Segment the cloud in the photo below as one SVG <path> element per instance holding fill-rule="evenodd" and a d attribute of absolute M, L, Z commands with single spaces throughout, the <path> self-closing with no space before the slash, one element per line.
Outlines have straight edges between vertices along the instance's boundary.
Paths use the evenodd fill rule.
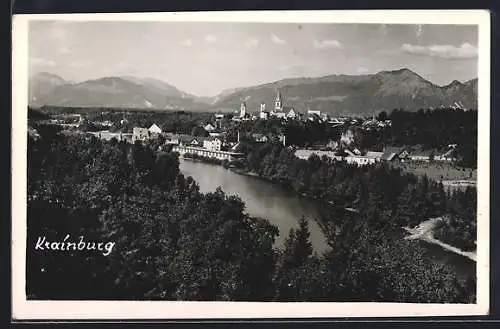
<path fill-rule="evenodd" d="M 245 48 L 249 49 L 258 47 L 259 43 L 259 39 L 254 38 L 250 38 L 245 41 L 244 46 Z"/>
<path fill-rule="evenodd" d="M 209 43 L 213 43 L 217 42 L 217 40 L 216 36 L 212 35 L 208 35 L 206 36 L 205 37 L 205 42 Z"/>
<path fill-rule="evenodd" d="M 287 72 L 287 74 L 309 74 L 306 72 L 318 71 L 319 69 L 318 67 L 309 65 L 307 64 L 284 64 L 282 65 L 277 67 L 277 70 L 283 72 Z"/>
<path fill-rule="evenodd" d="M 81 61 L 74 61 L 76 62 L 72 62 L 68 65 L 71 67 L 78 68 L 85 68 L 89 67 L 89 64 L 87 63 L 85 63 Z"/>
<path fill-rule="evenodd" d="M 67 22 L 59 21 L 55 21 L 45 30 L 41 30 L 45 38 L 47 38 L 47 42 L 52 44 L 55 51 L 60 54 L 65 55 L 72 53 L 71 47 L 74 43 L 74 39 L 72 36 L 72 25 Z"/>
<path fill-rule="evenodd" d="M 337 40 L 332 40 L 334 39 L 330 40 L 321 40 L 323 41 L 314 40 L 313 45 L 315 49 L 344 49 L 344 47 L 342 43 Z"/>
<path fill-rule="evenodd" d="M 271 41 L 276 44 L 279 45 L 284 45 L 286 44 L 286 40 L 282 39 L 281 39 L 277 36 L 273 34 L 272 36 L 271 34 Z"/>
<path fill-rule="evenodd" d="M 29 61 L 30 65 L 37 66 L 43 66 L 47 67 L 48 66 L 52 67 L 56 66 L 56 63 L 54 61 L 48 60 L 42 58 L 36 57 L 31 57 L 33 58 L 29 58 Z"/>
<path fill-rule="evenodd" d="M 57 52 L 64 55 L 67 54 L 73 53 L 72 52 L 72 51 L 70 47 L 68 45 L 64 44 L 62 45 L 61 46 L 57 48 Z"/>
<path fill-rule="evenodd" d="M 49 34 L 51 37 L 60 41 L 67 41 L 69 38 L 69 34 L 67 29 L 63 26 L 59 24 L 60 25 L 55 25 L 50 28 L 49 30 Z"/>
<path fill-rule="evenodd" d="M 437 45 L 423 46 L 407 44 L 403 44 L 401 47 L 401 51 L 412 54 L 417 55 L 433 57 L 437 57 L 441 58 L 454 60 L 465 59 L 470 59 L 477 58 L 478 52 L 477 47 L 472 45 L 468 43 L 464 43 L 459 47 L 451 45 Z"/>
<path fill-rule="evenodd" d="M 183 40 L 181 43 L 182 47 L 183 46 L 189 47 L 193 45 L 193 43 L 191 39 L 185 39 L 187 40 Z"/>
<path fill-rule="evenodd" d="M 357 68 L 357 72 L 361 74 L 369 72 L 367 71 L 369 70 L 365 67 L 361 67 L 363 66 Z"/>

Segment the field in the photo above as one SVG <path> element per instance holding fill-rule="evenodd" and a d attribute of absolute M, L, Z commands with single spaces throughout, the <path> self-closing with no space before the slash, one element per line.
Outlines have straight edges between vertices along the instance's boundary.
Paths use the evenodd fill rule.
<path fill-rule="evenodd" d="M 406 162 L 403 163 L 395 163 L 394 165 L 410 173 L 417 175 L 427 175 L 428 178 L 437 181 L 454 181 L 458 180 L 463 181 L 477 181 L 477 169 L 467 168 L 461 168 L 448 163 L 426 163 Z"/>

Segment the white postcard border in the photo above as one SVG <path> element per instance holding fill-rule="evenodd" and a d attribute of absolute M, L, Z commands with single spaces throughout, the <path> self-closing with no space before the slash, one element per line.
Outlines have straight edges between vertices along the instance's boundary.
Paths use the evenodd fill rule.
<path fill-rule="evenodd" d="M 12 118 L 12 312 L 14 320 L 80 320 L 105 319 L 109 320 L 132 319 L 232 319 L 265 318 L 297 318 L 439 316 L 483 315 L 488 313 L 490 296 L 489 255 L 489 229 L 490 179 L 489 175 L 490 125 L 490 16 L 487 10 L 445 10 L 436 11 L 424 10 L 378 10 L 362 11 L 280 11 L 157 13 L 13 15 L 13 19 Z M 477 304 L 413 304 L 391 303 L 288 303 L 212 302 L 100 301 L 27 301 L 25 292 L 26 260 L 26 177 L 28 74 L 28 24 L 30 20 L 107 21 L 189 21 L 234 22 L 359 23 L 408 24 L 436 24 L 479 25 L 478 92 L 478 132 L 478 183 L 477 295 Z"/>

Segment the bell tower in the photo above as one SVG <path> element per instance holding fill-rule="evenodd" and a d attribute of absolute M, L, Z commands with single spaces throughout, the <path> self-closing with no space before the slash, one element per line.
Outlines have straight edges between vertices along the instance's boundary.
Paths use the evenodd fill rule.
<path fill-rule="evenodd" d="M 244 102 L 242 102 L 240 108 L 240 116 L 241 118 L 245 117 L 246 113 L 246 103 Z"/>
<path fill-rule="evenodd" d="M 274 110 L 277 111 L 282 111 L 283 106 L 282 103 L 282 98 L 280 93 L 278 89 L 277 94 L 275 100 L 275 106 Z"/>

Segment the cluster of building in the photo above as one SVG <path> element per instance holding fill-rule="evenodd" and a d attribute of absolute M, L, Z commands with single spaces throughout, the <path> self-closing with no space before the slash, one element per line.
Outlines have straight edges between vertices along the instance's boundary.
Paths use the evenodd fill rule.
<path fill-rule="evenodd" d="M 347 124 L 354 125 L 358 125 L 367 130 L 386 127 L 391 125 L 391 120 L 378 121 L 374 115 L 372 119 L 367 120 L 352 118 L 342 117 L 333 117 L 326 113 L 319 110 L 313 110 L 309 109 L 304 113 L 298 111 L 292 107 L 283 105 L 283 97 L 278 89 L 274 102 L 274 106 L 269 112 L 266 108 L 266 103 L 260 103 L 260 111 L 253 114 L 249 112 L 245 100 L 241 103 L 239 111 L 236 112 L 232 119 L 234 121 L 263 120 L 267 120 L 271 118 L 277 118 L 287 120 L 304 120 L 311 121 L 328 122 L 334 126 Z M 218 120 L 223 117 L 223 114 L 217 113 L 215 119 Z"/>
<path fill-rule="evenodd" d="M 260 106 L 260 110 L 258 115 L 253 114 L 253 115 L 248 112 L 246 102 L 243 101 L 240 106 L 239 114 L 233 117 L 233 121 L 257 120 L 258 119 L 266 120 L 273 117 L 284 119 L 294 119 L 298 118 L 300 114 L 295 111 L 294 108 L 287 106 L 283 105 L 281 93 L 278 90 L 274 103 L 274 108 L 269 111 L 266 108 L 266 104 L 261 102 Z"/>
<path fill-rule="evenodd" d="M 202 156 L 217 158 L 221 160 L 225 159 L 230 160 L 243 156 L 243 154 L 238 152 L 239 142 L 227 142 L 222 138 L 217 133 L 213 132 L 213 136 L 195 136 L 184 134 L 175 134 L 162 131 L 158 125 L 153 124 L 148 128 L 138 127 L 134 127 L 132 133 L 114 132 L 107 131 L 91 132 L 87 133 L 103 140 L 110 140 L 114 138 L 119 141 L 125 141 L 133 144 L 137 141 L 146 142 L 152 139 L 158 139 L 161 135 L 164 140 L 164 145 L 169 145 L 173 147 L 172 150 L 183 154 L 187 153 L 196 154 Z M 213 130 L 206 126 L 204 128 L 208 130 Z"/>
<path fill-rule="evenodd" d="M 364 153 L 355 148 L 351 150 L 347 148 L 341 150 L 333 151 L 319 150 L 299 149 L 295 151 L 295 156 L 302 159 L 308 159 L 314 154 L 321 158 L 325 156 L 328 158 L 353 164 L 360 166 L 373 164 L 382 161 L 402 161 L 400 162 L 410 161 L 431 162 L 429 161 L 450 162 L 455 161 L 454 153 L 457 145 L 455 144 L 450 144 L 442 154 L 434 155 L 433 156 L 432 151 L 415 149 L 410 147 L 385 147 L 383 152 L 368 151 Z"/>
<path fill-rule="evenodd" d="M 57 114 L 59 115 L 55 115 L 46 123 L 58 125 L 65 128 L 78 128 L 83 124 L 84 120 L 83 116 L 80 114 Z"/>
<path fill-rule="evenodd" d="M 158 138 L 162 134 L 162 130 L 156 124 L 152 124 L 149 128 L 134 127 L 132 133 L 125 133 L 120 131 L 116 132 L 111 132 L 108 130 L 99 131 L 95 132 L 87 132 L 87 134 L 92 135 L 100 139 L 106 140 L 110 140 L 114 138 L 120 141 L 124 141 L 134 143 L 137 141 L 145 141 Z"/>

